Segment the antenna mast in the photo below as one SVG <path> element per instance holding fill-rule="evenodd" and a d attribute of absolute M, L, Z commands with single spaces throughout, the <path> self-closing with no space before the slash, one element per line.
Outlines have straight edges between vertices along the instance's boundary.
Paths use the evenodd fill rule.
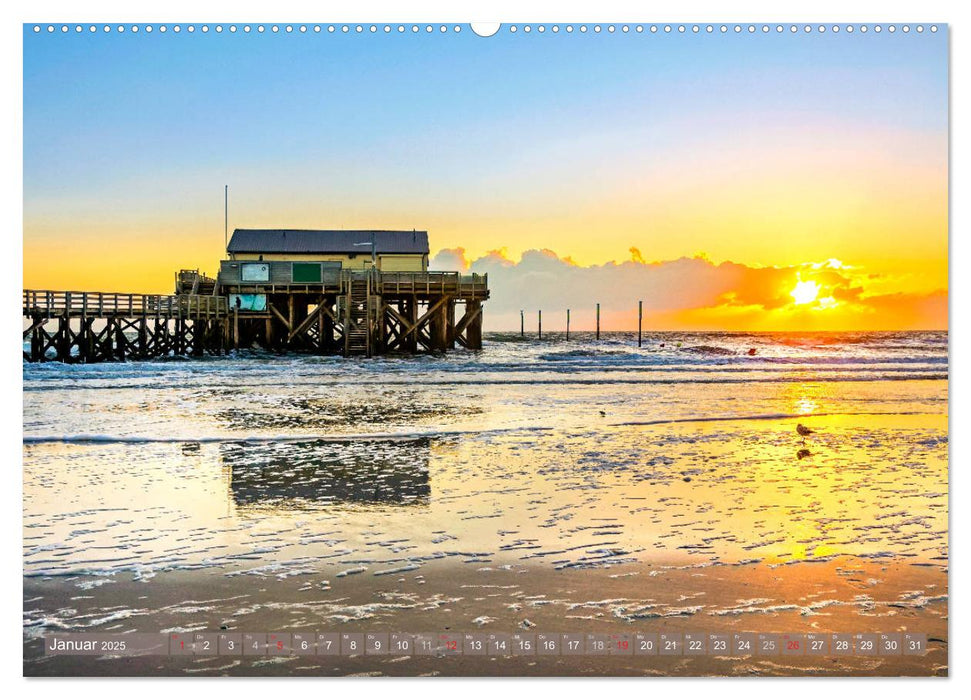
<path fill-rule="evenodd" d="M 228 183 L 224 188 L 224 247 L 228 253 Z"/>

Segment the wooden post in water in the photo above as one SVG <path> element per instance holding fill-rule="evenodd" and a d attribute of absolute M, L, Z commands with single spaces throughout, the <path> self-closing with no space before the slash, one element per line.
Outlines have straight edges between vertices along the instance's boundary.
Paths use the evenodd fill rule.
<path fill-rule="evenodd" d="M 419 318 L 418 308 L 419 304 L 417 296 L 413 294 L 408 301 L 405 317 L 410 327 L 414 327 L 413 331 L 407 335 L 405 342 L 405 348 L 412 353 L 417 352 L 418 348 L 418 332 L 416 324 Z"/>
<path fill-rule="evenodd" d="M 521 310 L 521 337 L 524 337 L 524 310 Z"/>
<path fill-rule="evenodd" d="M 273 321 L 272 316 L 265 319 L 265 332 L 264 337 L 265 349 L 270 350 L 274 349 L 274 341 L 275 343 L 274 334 Z"/>
<path fill-rule="evenodd" d="M 138 335 L 138 356 L 141 360 L 149 357 L 149 348 L 148 343 L 149 339 L 148 332 L 147 319 L 143 310 L 143 315 L 139 318 Z"/>
<path fill-rule="evenodd" d="M 446 300 L 440 304 L 439 309 L 435 315 L 437 319 L 437 325 L 433 325 L 432 330 L 435 348 L 440 351 L 444 351 L 448 348 L 449 336 L 448 324 L 449 318 L 448 301 Z"/>
<path fill-rule="evenodd" d="M 643 301 L 639 299 L 638 314 L 638 347 L 642 347 L 642 328 L 643 306 Z"/>
<path fill-rule="evenodd" d="M 71 292 L 65 292 L 64 314 L 60 317 L 58 325 L 58 333 L 56 347 L 57 352 L 56 359 L 61 362 L 66 363 L 70 361 L 71 357 L 71 326 L 70 313 L 72 305 L 72 296 Z"/>
<path fill-rule="evenodd" d="M 124 362 L 126 355 L 126 339 L 123 330 L 121 321 L 119 317 L 115 315 L 114 319 L 115 327 L 114 327 L 116 347 L 116 359 Z"/>
<path fill-rule="evenodd" d="M 566 340 L 569 340 L 570 328 L 570 309 L 567 309 L 566 314 Z"/>
<path fill-rule="evenodd" d="M 482 350 L 482 321 L 483 315 L 481 302 L 478 300 L 469 300 L 469 312 L 474 315 L 474 319 L 467 327 L 466 332 L 466 336 L 468 343 L 470 349 Z"/>
<path fill-rule="evenodd" d="M 41 334 L 43 330 L 43 322 L 42 318 L 39 314 L 35 314 L 32 318 L 33 324 L 33 330 L 31 336 L 31 350 L 30 359 L 35 362 L 43 360 L 42 343 Z"/>
<path fill-rule="evenodd" d="M 203 356 L 204 348 L 209 334 L 208 321 L 199 317 L 199 308 L 200 304 L 197 300 L 197 316 L 192 322 L 192 344 L 191 355 L 195 357 L 199 357 Z"/>
<path fill-rule="evenodd" d="M 288 303 L 288 313 L 287 317 L 288 321 L 287 334 L 287 345 L 290 341 L 289 333 L 296 327 L 296 314 L 295 295 L 289 294 L 287 299 Z"/>
<path fill-rule="evenodd" d="M 58 320 L 58 325 L 57 340 L 55 345 L 56 349 L 56 360 L 63 363 L 70 362 L 70 318 L 67 311 Z"/>
<path fill-rule="evenodd" d="M 600 303 L 596 303 L 596 340 L 600 340 Z"/>
<path fill-rule="evenodd" d="M 542 340 L 542 312 L 540 309 L 538 312 L 538 338 Z"/>
<path fill-rule="evenodd" d="M 316 311 L 317 315 L 318 341 L 318 345 L 317 349 L 319 355 L 324 355 L 329 345 L 327 326 L 327 318 L 325 310 L 325 300 L 322 296 Z"/>
<path fill-rule="evenodd" d="M 447 304 L 447 347 L 454 350 L 456 341 L 455 340 L 455 303 L 454 299 L 450 299 Z"/>

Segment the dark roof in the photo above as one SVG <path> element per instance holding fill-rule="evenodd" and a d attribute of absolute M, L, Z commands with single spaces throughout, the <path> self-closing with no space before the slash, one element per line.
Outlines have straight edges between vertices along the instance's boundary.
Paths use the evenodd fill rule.
<path fill-rule="evenodd" d="M 228 246 L 229 253 L 347 254 L 352 253 L 370 254 L 370 246 L 354 244 L 374 242 L 377 253 L 429 254 L 427 231 L 349 230 L 235 229 Z"/>

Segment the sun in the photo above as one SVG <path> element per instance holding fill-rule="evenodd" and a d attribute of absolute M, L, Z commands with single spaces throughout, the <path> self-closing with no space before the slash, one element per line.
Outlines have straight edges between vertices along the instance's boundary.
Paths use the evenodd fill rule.
<path fill-rule="evenodd" d="M 794 289 L 790 293 L 794 300 L 794 304 L 801 305 L 812 303 L 816 300 L 821 290 L 820 285 L 813 281 L 808 281 L 798 280 Z"/>

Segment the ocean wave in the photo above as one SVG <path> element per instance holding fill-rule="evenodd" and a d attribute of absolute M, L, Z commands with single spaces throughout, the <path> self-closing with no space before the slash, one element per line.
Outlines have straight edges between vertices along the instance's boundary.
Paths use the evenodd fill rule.
<path fill-rule="evenodd" d="M 683 348 L 683 351 L 688 352 L 705 355 L 727 356 L 728 355 L 739 355 L 738 351 L 718 346 L 704 345 L 697 345 Z"/>
<path fill-rule="evenodd" d="M 184 388 L 189 384 L 197 390 L 230 389 L 238 391 L 254 389 L 304 386 L 331 387 L 371 385 L 385 387 L 403 386 L 522 385 L 639 385 L 825 382 L 859 382 L 925 380 L 948 380 L 949 374 L 939 368 L 907 367 L 854 368 L 838 367 L 814 368 L 801 366 L 798 371 L 785 371 L 768 368 L 640 368 L 601 368 L 585 372 L 583 368 L 537 369 L 522 372 L 523 376 L 503 376 L 502 372 L 483 371 L 471 372 L 461 376 L 426 374 L 422 376 L 378 373 L 323 379 L 318 375 L 267 374 L 262 376 L 247 373 L 242 382 L 239 376 L 223 380 L 222 373 L 190 378 L 184 377 L 161 380 L 156 376 L 127 376 L 90 378 L 83 382 L 73 378 L 25 379 L 23 392 L 122 390 L 164 391 Z M 575 376 L 584 374 L 601 376 Z"/>
<path fill-rule="evenodd" d="M 657 419 L 642 421 L 628 421 L 609 424 L 613 426 L 639 426 L 660 425 L 684 423 L 745 421 L 804 419 L 819 417 L 840 416 L 877 416 L 930 415 L 925 412 L 913 411 L 873 412 L 817 412 L 809 414 L 801 413 L 780 413 L 725 416 L 689 417 L 665 419 Z"/>
<path fill-rule="evenodd" d="M 49 435 L 24 435 L 22 439 L 24 445 L 59 443 L 92 444 L 231 444 L 308 443 L 343 443 L 351 441 L 407 441 L 424 438 L 445 438 L 459 436 L 560 431 L 570 433 L 571 428 L 555 428 L 551 426 L 514 426 L 493 428 L 458 430 L 439 430 L 317 435 L 304 434 L 192 436 L 135 436 L 100 434 Z M 606 423 L 608 427 L 643 426 L 690 423 L 804 419 L 835 416 L 900 416 L 937 415 L 921 411 L 849 411 L 840 412 L 744 414 L 716 416 L 692 416 Z"/>
<path fill-rule="evenodd" d="M 306 356 L 296 356 L 289 362 L 271 361 L 255 363 L 250 360 L 226 358 L 221 365 L 208 362 L 197 365 L 145 362 L 86 365 L 54 363 L 23 364 L 24 391 L 82 388 L 173 388 L 190 383 L 240 386 L 240 380 L 249 385 L 264 384 L 268 381 L 305 382 L 336 385 L 367 382 L 395 383 L 402 382 L 442 383 L 475 376 L 487 379 L 509 375 L 670 375 L 685 374 L 722 376 L 727 375 L 783 375 L 794 372 L 839 373 L 843 375 L 881 375 L 875 378 L 897 374 L 946 373 L 949 367 L 948 356 L 912 357 L 818 355 L 814 357 L 739 355 L 733 351 L 717 352 L 709 348 L 698 353 L 671 353 L 603 352 L 584 349 L 539 354 L 526 358 L 496 358 L 472 362 L 455 359 L 393 362 L 379 359 L 367 365 L 349 360 L 345 363 L 333 361 L 323 365 Z"/>
<path fill-rule="evenodd" d="M 280 434 L 275 435 L 169 436 L 135 436 L 100 434 L 50 435 L 23 436 L 23 444 L 73 443 L 78 444 L 229 444 L 238 443 L 242 444 L 295 443 L 342 443 L 350 441 L 407 441 L 424 438 L 443 438 L 473 434 L 478 435 L 508 433 L 551 431 L 553 427 L 543 426 L 527 426 L 523 427 L 496 428 L 476 430 L 440 430 L 318 435 Z"/>
<path fill-rule="evenodd" d="M 541 354 L 537 357 L 541 360 L 555 362 L 583 358 L 616 358 L 620 357 L 633 358 L 640 357 L 637 353 L 621 350 L 604 350 L 592 348 L 579 348 L 568 350 Z"/>

